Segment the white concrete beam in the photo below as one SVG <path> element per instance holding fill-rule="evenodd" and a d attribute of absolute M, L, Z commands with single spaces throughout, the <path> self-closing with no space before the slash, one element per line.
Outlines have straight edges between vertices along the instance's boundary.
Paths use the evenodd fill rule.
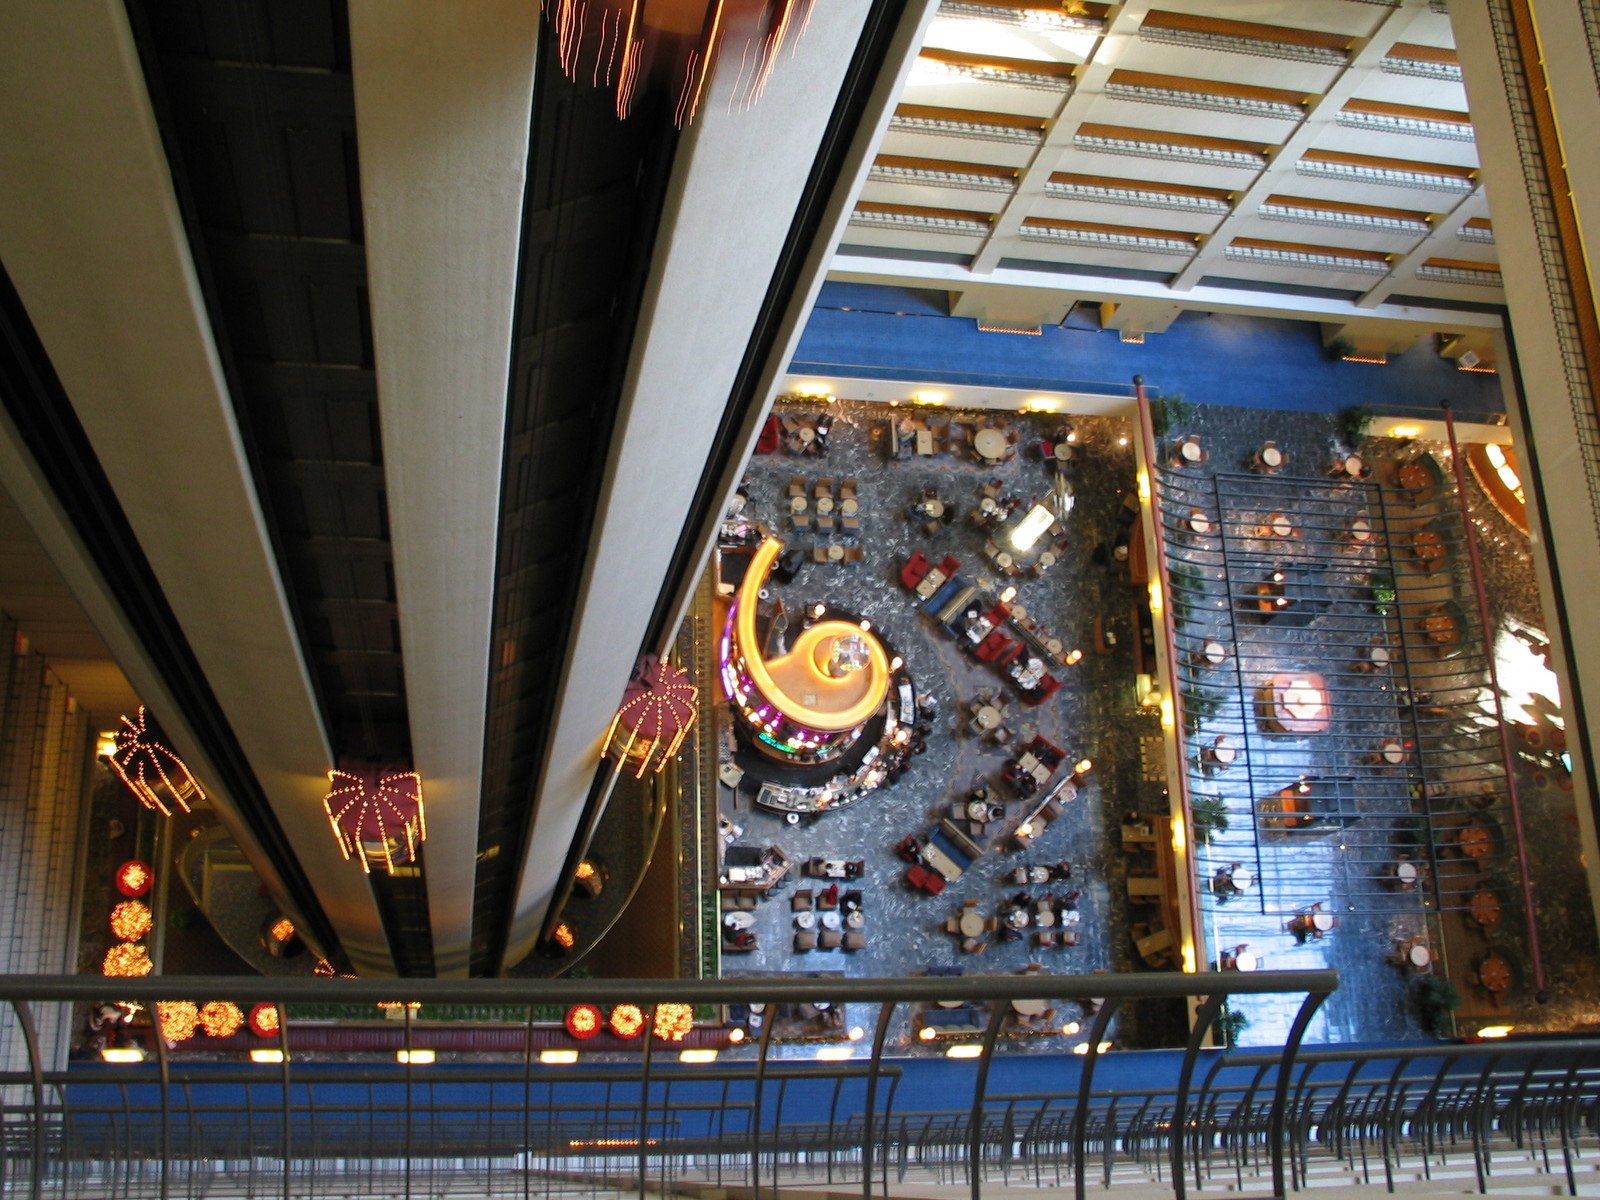
<path fill-rule="evenodd" d="M 365 973 L 393 972 L 386 940 L 367 879 L 341 857 L 323 816 L 328 747 L 234 418 L 125 10 L 119 0 L 63 0 L 9 8 L 0 45 L 0 253 L 106 474 L 226 717 L 353 962 Z M 122 664 L 144 692 L 135 663 Z"/>
<path fill-rule="evenodd" d="M 539 18 L 537 6 L 522 0 L 467 0 L 442 6 L 431 0 L 354 0 L 350 7 L 357 126 L 382 440 L 414 766 L 423 778 L 430 830 L 425 856 L 435 969 L 438 975 L 466 974 L 470 945 L 507 392 Z"/>
<path fill-rule="evenodd" d="M 792 54 L 784 51 L 759 103 L 750 112 L 727 111 L 734 70 L 725 71 L 680 146 L 642 310 L 624 400 L 579 605 L 581 615 L 566 664 L 544 772 L 539 782 L 537 817 L 518 890 L 505 961 L 514 963 L 532 947 L 596 771 L 601 739 L 620 699 L 674 551 L 676 528 L 661 517 L 688 512 L 766 289 L 866 15 L 866 5 L 818 5 Z M 873 145 L 887 122 L 894 88 L 885 85 L 874 98 L 873 137 L 857 144 L 847 194 L 858 191 Z M 832 240 L 819 239 L 804 287 L 791 304 L 789 338 L 797 338 Z M 934 0 L 919 0 L 904 24 L 892 75 L 902 75 L 914 55 L 917 30 L 931 18 Z M 782 363 L 774 360 L 767 373 L 774 387 Z M 835 204 L 839 229 L 848 210 Z M 736 474 L 737 463 L 718 464 Z"/>

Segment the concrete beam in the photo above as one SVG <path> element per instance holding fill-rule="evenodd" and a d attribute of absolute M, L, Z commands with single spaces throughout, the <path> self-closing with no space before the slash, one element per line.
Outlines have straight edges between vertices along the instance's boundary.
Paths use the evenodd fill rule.
<path fill-rule="evenodd" d="M 370 303 L 379 395 L 379 410 L 414 766 L 423 778 L 430 830 L 425 859 L 436 974 L 465 975 L 469 961 L 495 572 L 502 452 L 535 63 L 540 27 L 538 8 L 522 0 L 467 0 L 442 6 L 430 0 L 353 0 L 350 17 Z"/>

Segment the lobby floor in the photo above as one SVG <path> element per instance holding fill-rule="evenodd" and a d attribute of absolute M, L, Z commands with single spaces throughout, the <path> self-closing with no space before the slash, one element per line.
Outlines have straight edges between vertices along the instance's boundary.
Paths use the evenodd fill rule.
<path fill-rule="evenodd" d="M 1162 734 L 1157 717 L 1136 704 L 1130 612 L 1144 597 L 1122 565 L 1094 553 L 1115 539 L 1120 508 L 1135 485 L 1130 425 L 1116 419 L 1038 413 L 1002 414 L 1018 432 L 1019 454 L 997 467 L 952 454 L 890 459 L 886 422 L 907 416 L 962 420 L 961 412 L 907 406 L 894 409 L 842 400 L 829 408 L 835 419 L 825 457 L 777 451 L 751 460 L 744 517 L 808 551 L 794 582 L 768 585 L 791 613 L 818 601 L 869 618 L 938 707 L 923 752 L 896 783 L 839 810 L 793 825 L 753 804 L 753 790 L 718 789 L 721 812 L 746 846 L 779 845 L 797 863 L 811 856 L 863 860 L 865 904 L 867 944 L 859 953 L 793 950 L 793 889 L 827 882 L 795 879 L 754 912 L 755 951 L 723 955 L 723 974 L 793 973 L 904 976 L 955 969 L 976 973 L 1017 972 L 1036 962 L 1047 973 L 1143 970 L 1132 950 L 1125 861 L 1115 832 L 1124 812 L 1166 813 L 1165 781 L 1142 768 L 1141 751 Z M 1063 689 L 1036 709 L 1012 701 L 1008 720 L 1025 740 L 1035 732 L 1095 764 L 1087 787 L 1029 854 L 1012 851 L 1004 837 L 937 898 L 907 889 L 894 848 L 907 834 L 923 833 L 976 783 L 992 782 L 1009 756 L 968 732 L 968 703 L 980 688 L 999 686 L 1000 675 L 962 652 L 899 584 L 898 569 L 917 548 L 934 561 L 953 553 L 970 575 L 985 576 L 984 531 L 965 517 L 991 478 L 1024 501 L 1048 494 L 1054 468 L 1029 448 L 1070 421 L 1081 441 L 1069 475 L 1077 501 L 1065 524 L 1068 545 L 1048 575 L 974 579 L 995 593 L 1010 582 L 1033 619 L 1085 653 L 1079 664 L 1062 670 Z M 1416 984 L 1386 961 L 1396 937 L 1427 934 L 1429 916 L 1413 895 L 1341 909 L 1340 927 L 1321 940 L 1298 941 L 1287 930 L 1279 896 L 1223 904 L 1202 887 L 1201 916 L 1212 948 L 1248 944 L 1268 969 L 1335 966 L 1344 982 L 1311 1029 L 1312 1041 L 1349 1041 L 1415 1037 L 1422 1031 L 1407 993 Z M 1017 889 L 1006 876 L 1019 862 L 1049 864 L 1065 859 L 1073 864 L 1072 882 L 1037 885 L 1030 892 L 1080 891 L 1081 939 L 1075 947 L 1039 950 L 1030 939 L 992 942 L 982 955 L 964 954 L 943 925 L 970 898 L 989 916 Z M 1215 469 L 1239 472 L 1253 447 L 1270 437 L 1318 473 L 1332 452 L 1335 416 L 1207 406 L 1192 423 L 1212 446 Z M 1342 897 L 1338 841 L 1324 838 L 1276 842 L 1255 839 L 1246 795 L 1231 831 L 1198 850 L 1196 869 L 1202 883 L 1246 849 L 1266 856 L 1265 869 L 1317 899 Z M 816 534 L 790 528 L 787 485 L 796 476 L 858 479 L 863 560 L 858 566 L 810 560 Z M 1541 928 L 1559 949 L 1555 1003 L 1571 1000 L 1551 1021 L 1583 1019 L 1581 998 L 1594 962 L 1592 923 L 1560 912 L 1572 889 L 1553 880 L 1560 901 L 1541 907 Z M 1475 511 L 1498 610 L 1538 625 L 1542 620 L 1525 552 L 1486 507 Z M 1293 1011 L 1289 1002 L 1262 998 L 1237 1005 L 1250 1020 L 1243 1041 L 1264 1046 L 1281 1040 Z M 1570 796 L 1545 777 L 1530 801 L 1542 813 L 1540 842 L 1567 825 Z M 954 520 L 930 537 L 908 510 L 928 487 L 953 504 Z M 1095 617 L 1120 634 L 1111 655 L 1094 653 Z M 1395 453 L 1396 443 L 1373 438 L 1373 457 Z M 1022 806 L 1013 801 L 1000 828 L 1013 828 Z M 1570 858 L 1571 838 L 1551 853 Z M 816 404 L 788 411 L 815 415 Z M 1454 935 L 1434 926 L 1437 942 Z"/>

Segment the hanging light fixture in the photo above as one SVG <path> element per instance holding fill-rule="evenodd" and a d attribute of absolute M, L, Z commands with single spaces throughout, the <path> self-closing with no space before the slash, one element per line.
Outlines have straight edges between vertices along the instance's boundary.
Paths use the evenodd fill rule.
<path fill-rule="evenodd" d="M 692 121 L 718 59 L 725 54 L 739 67 L 732 104 L 747 108 L 760 97 L 785 39 L 803 32 L 813 0 L 541 0 L 558 39 L 561 67 L 570 79 L 587 73 L 595 85 L 614 87 L 617 116 L 628 116 L 640 86 L 654 77 L 677 90 L 675 121 L 680 127 Z"/>
<path fill-rule="evenodd" d="M 676 753 L 696 719 L 698 691 L 690 682 L 686 671 L 646 654 L 639 660 L 605 740 L 606 750 L 615 756 L 620 765 L 635 766 L 634 776 L 639 779 L 651 768 L 659 772 Z"/>
<path fill-rule="evenodd" d="M 111 767 L 146 807 L 168 817 L 173 812 L 168 803 L 185 813 L 191 812 L 191 801 L 205 801 L 205 794 L 183 761 L 162 742 L 159 728 L 149 719 L 145 708 L 140 706 L 134 719 L 123 715 L 114 736 L 114 749 L 107 759 Z"/>
<path fill-rule="evenodd" d="M 367 874 L 375 864 L 392 874 L 398 866 L 414 862 L 417 848 L 427 839 L 420 776 L 414 772 L 343 771 L 329 770 L 330 789 L 324 800 L 325 811 L 345 859 L 355 858 Z"/>

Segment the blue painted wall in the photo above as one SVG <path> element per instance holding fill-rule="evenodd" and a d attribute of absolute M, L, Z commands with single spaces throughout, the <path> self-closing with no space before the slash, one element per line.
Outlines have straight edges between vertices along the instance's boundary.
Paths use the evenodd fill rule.
<path fill-rule="evenodd" d="M 1188 402 L 1324 413 L 1365 404 L 1381 414 L 1428 416 L 1446 399 L 1461 416 L 1483 416 L 1504 411 L 1496 376 L 1459 371 L 1438 355 L 1426 339 L 1385 366 L 1331 361 L 1322 347 L 1317 323 L 1185 312 L 1166 333 L 1150 335 L 1144 345 L 1123 345 L 1116 332 L 1095 329 L 1077 316 L 1037 337 L 979 332 L 971 319 L 947 317 L 944 292 L 828 282 L 822 290 L 790 369 L 799 374 L 846 374 L 869 378 L 1129 395 L 1132 375 L 1140 374 L 1155 392 L 1181 392 Z"/>

